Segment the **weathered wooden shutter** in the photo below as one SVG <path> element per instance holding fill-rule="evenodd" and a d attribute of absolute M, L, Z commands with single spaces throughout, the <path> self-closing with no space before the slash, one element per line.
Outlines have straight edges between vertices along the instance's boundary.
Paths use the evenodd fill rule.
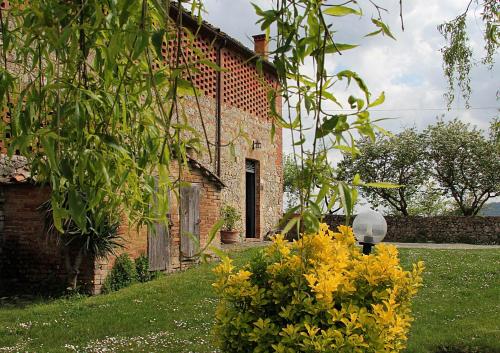
<path fill-rule="evenodd" d="M 168 225 L 169 224 L 163 223 L 154 223 L 148 230 L 148 249 L 149 271 L 158 271 L 167 270 L 170 265 L 170 239 Z M 158 181 L 156 177 L 155 182 L 155 192 L 158 192 L 158 187 L 157 185 Z M 154 202 L 156 202 L 156 198 L 154 198 Z"/>
<path fill-rule="evenodd" d="M 181 250 L 183 258 L 191 258 L 197 251 L 197 242 L 199 245 L 200 235 L 200 231 L 199 227 L 200 223 L 199 207 L 200 195 L 200 184 L 191 184 L 190 186 L 186 186 L 181 188 Z"/>

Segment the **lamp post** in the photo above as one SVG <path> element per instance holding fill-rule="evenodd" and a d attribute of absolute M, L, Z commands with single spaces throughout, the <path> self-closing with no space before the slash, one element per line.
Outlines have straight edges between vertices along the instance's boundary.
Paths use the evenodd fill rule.
<path fill-rule="evenodd" d="M 373 246 L 383 240 L 387 232 L 387 224 L 385 219 L 379 212 L 372 210 L 368 210 L 360 213 L 356 216 L 353 222 L 353 232 L 360 245 L 363 245 L 363 254 L 369 255 Z"/>

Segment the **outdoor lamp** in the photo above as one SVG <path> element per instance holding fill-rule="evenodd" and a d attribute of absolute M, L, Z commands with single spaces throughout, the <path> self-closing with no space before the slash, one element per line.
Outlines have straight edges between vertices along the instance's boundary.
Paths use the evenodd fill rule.
<path fill-rule="evenodd" d="M 367 255 L 370 254 L 372 247 L 383 240 L 387 232 L 387 224 L 385 218 L 378 212 L 373 210 L 369 210 L 360 213 L 356 216 L 353 222 L 353 231 L 356 238 L 361 245 L 363 245 L 363 254 Z"/>
<path fill-rule="evenodd" d="M 253 150 L 260 149 L 262 146 L 261 142 L 258 140 L 254 140 L 252 146 L 252 148 Z"/>

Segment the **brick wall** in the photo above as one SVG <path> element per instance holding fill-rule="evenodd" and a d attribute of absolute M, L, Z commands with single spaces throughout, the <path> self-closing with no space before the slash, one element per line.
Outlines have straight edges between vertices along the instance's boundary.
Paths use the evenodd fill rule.
<path fill-rule="evenodd" d="M 388 232 L 384 240 L 388 242 L 421 242 L 454 243 L 483 244 L 487 245 L 496 244 L 500 244 L 500 217 L 471 217 L 449 216 L 425 217 L 417 217 L 385 216 L 388 226 Z M 345 222 L 345 216 L 327 215 L 324 220 L 333 228 Z"/>
<path fill-rule="evenodd" d="M 181 178 L 186 182 L 199 184 L 201 186 L 200 191 L 200 202 L 199 206 L 200 210 L 200 246 L 203 247 L 207 244 L 210 230 L 220 218 L 221 189 L 213 182 L 204 177 L 200 170 L 196 169 L 185 170 Z M 179 254 L 180 244 L 180 219 L 178 211 L 178 205 L 179 201 L 175 195 L 171 200 L 171 223 L 172 221 L 171 233 L 172 237 L 171 242 L 171 271 L 185 268 L 192 265 L 192 261 L 184 259 L 181 263 Z M 218 233 L 212 243 L 212 245 L 218 247 L 220 244 L 220 234 Z M 178 170 L 176 166 L 172 166 L 172 172 L 174 173 Z"/>
<path fill-rule="evenodd" d="M 106 258 L 100 259 L 96 259 L 91 269 L 92 277 L 91 285 L 89 287 L 89 291 L 93 294 L 100 294 L 105 280 L 112 268 L 118 256 L 126 252 L 132 259 L 134 259 L 142 255 L 147 255 L 148 236 L 147 227 L 143 226 L 138 229 L 135 225 L 130 223 L 126 217 L 122 217 L 122 221 L 118 230 L 118 234 L 123 238 L 123 243 L 124 247 L 116 251 L 115 255 L 111 255 Z"/>
<path fill-rule="evenodd" d="M 18 184 L 0 185 L 0 296 L 12 293 L 34 294 L 53 293 L 66 288 L 68 276 L 64 260 L 64 247 L 53 238 L 44 235 L 44 217 L 38 208 L 44 202 L 50 198 L 50 188 L 32 185 L 28 183 Z M 94 261 L 88 257 L 82 264 L 80 271 L 80 286 L 93 294 L 100 293 L 104 280 L 113 266 L 117 256 L 125 252 L 134 259 L 143 254 L 147 255 L 148 247 L 148 232 L 147 227 L 138 228 L 123 217 L 118 233 L 123 237 L 125 248 L 117 250 L 116 255 Z M 220 202 L 220 187 L 214 182 L 205 177 L 199 169 L 191 168 L 183 172 L 183 181 L 201 184 L 200 205 L 200 242 L 202 247 L 206 244 L 210 230 L 219 218 Z M 182 265 L 179 260 L 179 216 L 177 210 L 177 201 L 174 196 L 172 199 L 171 260 L 170 272 L 191 265 L 191 261 L 184 261 Z M 213 243 L 216 247 L 221 242 L 218 234 Z M 173 167 L 174 176 L 177 168 Z"/>
<path fill-rule="evenodd" d="M 65 289 L 67 282 L 67 275 L 62 246 L 55 237 L 47 237 L 44 233 L 44 217 L 38 208 L 44 202 L 49 199 L 50 190 L 45 187 L 39 187 L 26 183 L 0 186 L 1 193 L 0 207 L 3 211 L 3 220 L 0 226 L 0 293 L 7 294 L 11 292 L 27 294 L 33 294 L 51 292 Z M 90 273 L 83 271 L 81 278 L 83 284 L 88 284 L 91 279 Z M 89 266 L 89 262 L 83 262 L 82 269 Z"/>

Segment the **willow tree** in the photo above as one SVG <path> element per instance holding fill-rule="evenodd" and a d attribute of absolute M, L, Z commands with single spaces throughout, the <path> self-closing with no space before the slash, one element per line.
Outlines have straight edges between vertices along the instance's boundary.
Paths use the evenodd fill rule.
<path fill-rule="evenodd" d="M 284 218 L 284 232 L 296 226 L 304 231 L 317 232 L 322 213 L 331 211 L 339 201 L 348 217 L 352 214 L 354 204 L 358 196 L 356 179 L 349 183 L 332 177 L 330 173 L 314 172 L 321 170 L 324 160 L 318 156 L 328 156 L 332 150 L 341 150 L 357 153 L 353 131 L 373 140 L 378 128 L 370 118 L 369 109 L 384 102 L 385 97 L 383 92 L 374 97 L 361 77 L 352 70 L 333 71 L 326 62 L 332 58 L 356 47 L 355 43 L 342 43 L 337 40 L 338 31 L 342 31 L 342 21 L 363 19 L 363 12 L 356 1 L 347 1 L 340 4 L 330 1 L 283 0 L 272 2 L 271 8 L 266 10 L 254 5 L 262 28 L 275 44 L 275 48 L 271 53 L 280 79 L 281 91 L 276 92 L 284 97 L 283 117 L 275 114 L 275 123 L 283 127 L 291 130 L 294 162 L 302 172 L 308 169 L 313 172 L 304 174 L 296 187 L 299 192 L 297 204 L 289 209 Z M 389 28 L 381 18 L 382 8 L 375 3 L 371 2 L 378 16 L 370 19 L 374 29 L 367 36 L 383 35 L 389 38 L 394 38 Z M 330 105 L 351 108 L 353 112 L 342 114 L 332 114 L 327 111 Z M 340 94 L 345 91 L 346 84 L 352 88 L 353 94 L 345 101 L 341 101 Z M 323 201 L 328 194 L 328 205 L 323 208 Z"/>
<path fill-rule="evenodd" d="M 85 234 L 87 223 L 84 216 L 92 210 L 103 209 L 110 213 L 124 212 L 137 224 L 160 220 L 166 213 L 168 191 L 180 186 L 178 175 L 171 175 L 170 165 L 176 160 L 181 165 L 188 147 L 204 150 L 203 136 L 192 135 L 193 129 L 181 116 L 182 96 L 197 94 L 188 78 L 194 66 L 186 63 L 181 46 L 189 46 L 203 63 L 214 67 L 190 42 L 182 43 L 181 33 L 188 39 L 196 37 L 181 24 L 184 5 L 201 20 L 202 0 L 179 1 L 160 0 L 70 1 L 48 0 L 34 1 L 28 6 L 21 0 L 12 0 L 9 8 L 0 11 L 2 47 L 0 75 L 0 101 L 10 111 L 10 124 L 2 123 L 2 131 L 8 130 L 12 138 L 9 153 L 19 150 L 29 160 L 32 171 L 38 181 L 48 183 L 52 190 L 51 202 L 55 227 L 62 232 L 64 222 L 70 218 Z M 364 16 L 356 1 L 346 1 L 342 5 L 327 1 L 284 0 L 273 2 L 269 11 L 255 7 L 262 30 L 274 34 L 275 49 L 272 53 L 281 84 L 280 91 L 269 91 L 269 102 L 274 124 L 292 130 L 295 162 L 303 169 L 306 152 L 313 167 L 334 148 L 356 152 L 352 131 L 373 139 L 376 128 L 370 119 L 369 108 L 384 102 L 383 92 L 374 99 L 361 77 L 352 70 L 333 72 L 326 65 L 327 59 L 357 46 L 336 41 L 336 26 L 340 18 L 357 19 Z M 288 214 L 299 213 L 287 224 L 289 230 L 294 224 L 309 230 L 317 230 L 322 211 L 320 204 L 326 195 L 330 196 L 327 211 L 339 200 L 350 216 L 357 196 L 355 185 L 309 172 L 301 182 L 299 202 Z M 393 36 L 380 17 L 381 8 L 372 1 L 378 17 L 370 19 L 375 30 L 367 35 Z M 342 82 L 354 86 L 357 92 L 342 103 L 335 93 Z M 347 105 L 355 112 L 338 115 L 327 113 L 325 107 L 330 104 Z M 285 116 L 279 115 L 274 107 L 277 95 L 284 96 Z M 162 54 L 166 46 L 174 46 L 175 58 L 165 61 Z M 313 73 L 307 74 L 306 62 L 312 63 Z M 156 187 L 153 175 L 158 175 L 159 181 Z M 170 11 L 174 4 L 179 11 Z M 156 198 L 152 209 L 153 193 Z"/>
<path fill-rule="evenodd" d="M 171 16 L 170 1 L 143 0 L 91 1 L 63 1 L 53 0 L 31 1 L 28 7 L 24 1 L 11 0 L 9 7 L 0 11 L 2 48 L 0 70 L 0 102 L 9 109 L 10 123 L 1 122 L 2 132 L 9 132 L 11 136 L 9 155 L 17 151 L 28 158 L 32 173 L 38 182 L 50 184 L 52 213 L 55 228 L 64 233 L 63 224 L 70 218 L 84 234 L 87 230 L 86 215 L 97 209 L 106 210 L 110 214 L 124 213 L 139 224 L 161 219 L 166 214 L 168 189 L 174 189 L 178 183 L 170 175 L 169 168 L 174 159 L 182 161 L 187 147 L 201 148 L 200 139 L 183 137 L 188 129 L 193 137 L 192 129 L 179 118 L 179 107 L 186 92 L 194 93 L 186 75 L 187 65 L 179 49 L 174 59 L 166 61 L 162 54 L 165 44 L 180 49 L 182 32 L 187 38 L 193 38 L 182 25 L 182 8 L 180 0 L 176 5 L 179 10 L 177 16 Z M 150 207 L 155 186 L 154 175 L 159 177 L 154 209 Z M 194 12 L 202 7 L 197 0 L 188 2 Z M 198 53 L 201 61 L 205 60 L 202 52 Z"/>
<path fill-rule="evenodd" d="M 448 82 L 448 90 L 445 96 L 449 108 L 455 98 L 455 93 L 457 86 L 464 100 L 467 107 L 469 107 L 469 99 L 471 94 L 470 77 L 470 71 L 476 61 L 473 56 L 472 46 L 469 40 L 467 24 L 467 18 L 471 15 L 472 9 L 471 7 L 474 3 L 479 8 L 480 16 L 476 17 L 477 23 L 483 27 L 481 29 L 483 34 L 485 55 L 479 61 L 490 69 L 493 67 L 495 55 L 499 47 L 500 3 L 496 0 L 470 0 L 464 11 L 452 20 L 443 23 L 438 26 L 438 30 L 442 34 L 446 41 L 446 45 L 441 49 L 443 57 L 443 69 Z"/>

